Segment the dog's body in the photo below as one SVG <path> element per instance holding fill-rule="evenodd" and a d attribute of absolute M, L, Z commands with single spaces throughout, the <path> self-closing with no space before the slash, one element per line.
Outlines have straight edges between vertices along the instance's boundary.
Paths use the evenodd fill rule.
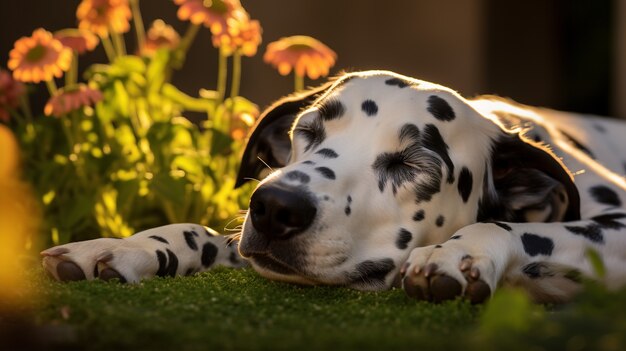
<path fill-rule="evenodd" d="M 268 278 L 306 284 L 344 285 L 367 290 L 378 290 L 401 284 L 411 297 L 439 301 L 462 295 L 477 303 L 485 300 L 501 283 L 524 286 L 538 301 L 565 301 L 579 290 L 581 275 L 601 279 L 610 287 L 626 284 L 626 214 L 622 200 L 625 196 L 626 124 L 607 119 L 532 108 L 488 96 L 468 101 L 445 87 L 381 71 L 348 74 L 316 90 L 280 101 L 265 112 L 252 134 L 243 159 L 239 179 L 260 178 L 266 170 L 259 159 L 278 169 L 262 180 L 253 194 L 238 249 L 259 273 Z M 192 224 L 177 224 L 154 229 L 123 240 L 104 239 L 61 246 L 44 251 L 44 266 L 59 280 L 112 277 L 134 282 L 155 275 L 181 275 L 210 268 L 217 254 L 226 265 L 242 265 L 226 245 L 202 244 L 207 240 L 218 240 Z M 606 267 L 606 276 L 597 277 L 590 261 L 590 250 L 599 254 Z"/>

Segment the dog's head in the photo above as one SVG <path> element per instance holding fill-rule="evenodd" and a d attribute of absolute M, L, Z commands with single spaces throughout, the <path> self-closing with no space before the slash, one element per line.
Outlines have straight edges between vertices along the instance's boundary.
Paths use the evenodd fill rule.
<path fill-rule="evenodd" d="M 239 185 L 249 178 L 264 178 L 253 193 L 243 228 L 239 249 L 257 271 L 268 278 L 307 284 L 332 284 L 372 290 L 391 287 L 412 248 L 444 241 L 462 226 L 485 220 L 528 221 L 552 221 L 577 217 L 578 195 L 567 170 L 549 151 L 505 128 L 496 118 L 477 111 L 471 103 L 445 87 L 382 71 L 348 74 L 309 92 L 281 100 L 266 111 L 253 131 L 244 154 L 238 180 Z"/>

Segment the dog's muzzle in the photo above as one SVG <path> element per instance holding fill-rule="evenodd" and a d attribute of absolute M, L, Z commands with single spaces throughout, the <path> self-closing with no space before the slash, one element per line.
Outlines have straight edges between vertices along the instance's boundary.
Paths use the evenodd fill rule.
<path fill-rule="evenodd" d="M 274 272 L 287 275 L 296 275 L 302 270 L 304 263 L 303 259 L 304 249 L 301 244 L 301 240 L 295 239 L 298 235 L 304 233 L 314 222 L 318 211 L 315 198 L 305 189 L 277 182 L 263 185 L 256 190 L 251 197 L 247 222 L 244 226 L 243 234 L 239 248 L 241 254 L 252 260 L 252 263 Z"/>
<path fill-rule="evenodd" d="M 251 198 L 250 205 L 250 216 L 253 225 L 259 235 L 263 235 L 268 240 L 284 240 L 303 232 L 309 227 L 315 218 L 317 210 L 314 201 L 308 193 L 299 188 L 290 187 L 279 183 L 261 187 L 255 191 Z"/>

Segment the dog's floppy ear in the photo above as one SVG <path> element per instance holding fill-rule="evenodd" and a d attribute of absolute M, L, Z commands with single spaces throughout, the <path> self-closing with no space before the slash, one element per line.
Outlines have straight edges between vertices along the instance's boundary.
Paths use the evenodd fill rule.
<path fill-rule="evenodd" d="M 563 163 L 546 147 L 530 140 L 518 133 L 503 132 L 494 143 L 492 150 L 491 161 L 487 166 L 488 170 L 485 179 L 485 192 L 479 206 L 478 221 L 493 220 L 500 220 L 512 222 L 543 222 L 570 221 L 580 219 L 580 198 L 572 176 Z"/>
<path fill-rule="evenodd" d="M 251 179 L 262 179 L 271 168 L 282 168 L 288 161 L 291 149 L 290 139 L 288 133 L 299 112 L 313 103 L 315 99 L 332 85 L 334 81 L 329 81 L 323 85 L 306 91 L 288 96 L 276 102 L 263 112 L 250 132 L 244 152 L 241 159 L 241 163 L 237 177 L 235 187 L 239 187 Z"/>

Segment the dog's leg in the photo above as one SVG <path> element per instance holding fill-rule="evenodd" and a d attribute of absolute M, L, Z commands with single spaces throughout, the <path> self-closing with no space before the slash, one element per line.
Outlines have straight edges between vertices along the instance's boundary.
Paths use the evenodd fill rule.
<path fill-rule="evenodd" d="M 106 280 L 117 278 L 123 282 L 137 282 L 148 277 L 159 276 L 188 275 L 207 270 L 216 265 L 232 267 L 241 267 L 247 265 L 238 254 L 236 242 L 229 242 L 228 237 L 219 235 L 208 228 L 194 224 L 172 224 L 143 231 L 125 239 L 104 238 L 56 246 L 42 252 L 44 269 L 57 280 L 64 281 L 100 278 Z"/>
<path fill-rule="evenodd" d="M 498 286 L 504 284 L 522 286 L 537 302 L 559 302 L 568 300 L 580 289 L 581 276 L 600 280 L 609 287 L 618 287 L 626 283 L 626 273 L 623 268 L 626 262 L 626 214 L 620 212 L 601 215 L 589 220 L 564 223 L 478 223 L 463 228 L 443 244 L 414 249 L 401 271 L 404 289 L 409 296 L 422 300 L 441 301 L 464 295 L 473 302 L 481 302 L 490 297 Z M 606 266 L 606 276 L 598 276 L 589 257 L 589 250 L 597 251 Z"/>

